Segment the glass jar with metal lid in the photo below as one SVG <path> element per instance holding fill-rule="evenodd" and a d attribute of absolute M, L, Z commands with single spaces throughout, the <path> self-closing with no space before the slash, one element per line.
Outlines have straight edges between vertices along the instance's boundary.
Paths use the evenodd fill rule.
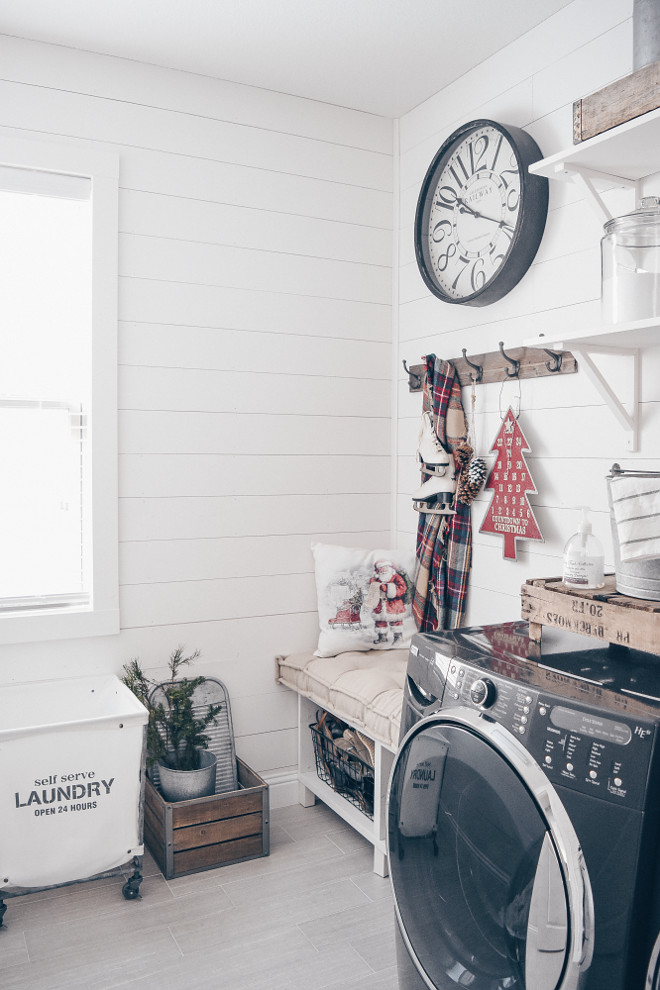
<path fill-rule="evenodd" d="M 608 221 L 604 227 L 605 234 L 601 241 L 602 283 L 602 315 L 605 323 L 618 324 L 660 317 L 660 197 L 655 196 L 642 199 L 640 210 Z"/>

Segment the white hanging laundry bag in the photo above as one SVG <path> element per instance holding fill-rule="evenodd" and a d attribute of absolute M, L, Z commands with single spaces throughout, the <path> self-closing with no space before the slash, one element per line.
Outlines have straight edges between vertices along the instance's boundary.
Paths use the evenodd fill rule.
<path fill-rule="evenodd" d="M 4 887 L 46 887 L 88 878 L 113 869 L 143 854 L 142 796 L 147 710 L 114 674 L 0 685 L 0 898 Z"/>

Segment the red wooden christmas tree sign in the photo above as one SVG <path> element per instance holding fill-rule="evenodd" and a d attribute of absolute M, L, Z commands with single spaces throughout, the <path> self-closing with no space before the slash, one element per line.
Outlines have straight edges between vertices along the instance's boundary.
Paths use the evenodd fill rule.
<path fill-rule="evenodd" d="M 511 408 L 510 407 L 490 451 L 498 455 L 484 488 L 495 491 L 492 500 L 479 531 L 504 535 L 504 559 L 516 559 L 516 540 L 521 539 L 544 541 L 527 498 L 527 493 L 537 494 L 535 486 L 524 459 L 523 450 L 531 450 Z"/>

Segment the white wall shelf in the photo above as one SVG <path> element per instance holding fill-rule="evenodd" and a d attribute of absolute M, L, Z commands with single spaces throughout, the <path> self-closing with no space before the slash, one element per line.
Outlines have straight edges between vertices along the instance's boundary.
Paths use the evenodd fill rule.
<path fill-rule="evenodd" d="M 562 171 L 576 167 L 591 170 L 602 176 L 603 181 L 615 186 L 622 178 L 624 185 L 658 171 L 660 167 L 658 148 L 660 144 L 660 107 L 611 129 L 535 163 L 530 167 L 530 171 L 548 178 L 563 178 Z"/>
<path fill-rule="evenodd" d="M 617 187 L 632 188 L 638 201 L 641 179 L 660 171 L 660 112 L 659 108 L 530 165 L 530 172 L 551 179 L 570 180 L 579 185 L 604 223 L 612 217 L 601 195 L 603 191 Z M 636 452 L 639 442 L 639 423 L 640 349 L 660 345 L 660 319 L 655 318 L 628 323 L 539 335 L 523 343 L 528 346 L 543 346 L 556 350 L 570 347 L 626 434 L 627 448 Z M 614 388 L 593 359 L 599 353 L 614 353 L 631 358 L 625 364 L 625 380 L 622 384 L 618 375 Z M 632 397 L 625 406 L 621 398 L 624 391 Z"/>
<path fill-rule="evenodd" d="M 577 182 L 588 195 L 603 222 L 611 218 L 611 214 L 599 194 L 607 189 L 619 187 L 634 189 L 636 201 L 639 197 L 640 180 L 660 170 L 660 112 L 659 108 L 537 162 L 530 166 L 530 172 L 551 179 L 563 179 Z"/>
<path fill-rule="evenodd" d="M 577 343 L 585 346 L 628 350 L 660 345 L 660 317 L 627 323 L 605 325 L 589 328 L 580 328 L 553 333 L 544 332 L 524 341 L 525 346 L 546 347 L 552 350 L 568 347 L 573 348 Z"/>

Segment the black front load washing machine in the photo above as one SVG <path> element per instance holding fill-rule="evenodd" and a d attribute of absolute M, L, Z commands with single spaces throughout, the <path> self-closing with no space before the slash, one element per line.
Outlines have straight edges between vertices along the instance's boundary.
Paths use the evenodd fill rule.
<path fill-rule="evenodd" d="M 409 655 L 399 749 L 393 765 L 388 797 L 388 850 L 397 924 L 399 990 L 660 990 L 657 937 L 660 930 L 659 822 L 660 816 L 660 658 L 638 652 L 591 645 L 592 640 L 544 629 L 541 649 L 527 637 L 527 624 L 518 622 L 414 636 Z"/>

